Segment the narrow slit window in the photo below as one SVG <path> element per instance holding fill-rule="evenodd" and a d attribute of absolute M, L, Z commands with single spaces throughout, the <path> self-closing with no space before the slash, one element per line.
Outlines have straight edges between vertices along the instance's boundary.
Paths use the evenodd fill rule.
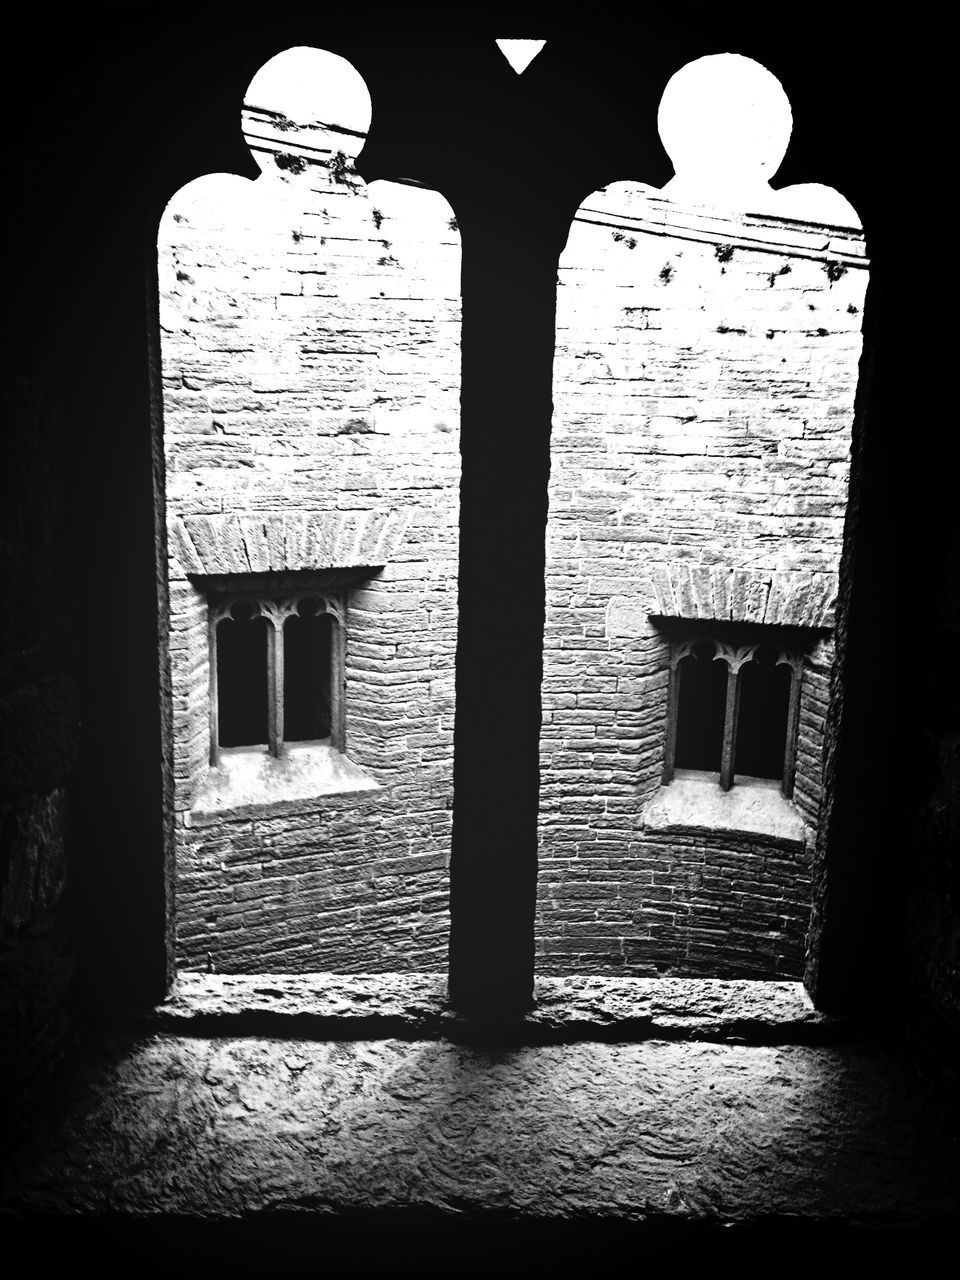
<path fill-rule="evenodd" d="M 266 746 L 268 740 L 267 619 L 258 615 L 250 602 L 241 600 L 234 603 L 228 614 L 216 623 L 218 730 L 218 745 L 223 748 L 260 745 Z"/>
<path fill-rule="evenodd" d="M 740 694 L 735 761 L 736 773 L 748 777 L 780 779 L 784 773 L 790 699 L 791 671 L 788 665 L 778 662 L 778 652 L 772 645 L 761 645 L 752 660 L 744 664 L 739 672 Z"/>
<path fill-rule="evenodd" d="M 299 612 L 286 617 L 284 628 L 284 685 L 285 741 L 295 742 L 327 740 L 331 737 L 333 712 L 332 703 L 332 634 L 333 620 L 330 615 L 319 610 L 316 601 L 305 600 L 300 603 Z"/>
<path fill-rule="evenodd" d="M 679 683 L 675 768 L 720 772 L 728 673 L 727 663 L 715 658 L 716 648 L 711 640 L 695 644 L 693 651 L 679 662 L 677 672 Z"/>

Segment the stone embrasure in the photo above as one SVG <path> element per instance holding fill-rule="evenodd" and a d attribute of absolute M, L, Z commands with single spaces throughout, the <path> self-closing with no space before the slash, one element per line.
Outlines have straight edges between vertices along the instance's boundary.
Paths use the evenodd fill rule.
<path fill-rule="evenodd" d="M 824 728 L 831 704 L 834 627 L 849 478 L 851 437 L 868 266 L 861 232 L 751 213 L 735 217 L 679 202 L 637 182 L 618 182 L 587 197 L 574 218 L 558 272 L 549 512 L 546 541 L 537 914 L 539 972 L 796 979 L 802 976 L 811 901 L 811 865 L 802 844 L 803 825 L 817 832 L 823 795 Z M 695 822 L 670 812 L 676 793 L 666 800 L 666 821 L 657 821 L 667 741 L 670 640 L 682 621 L 764 627 L 768 639 L 787 626 L 809 631 L 798 701 L 794 802 L 797 812 L 755 814 L 742 792 Z"/>
<path fill-rule="evenodd" d="M 329 123 L 272 129 L 257 110 L 243 118 L 268 169 L 254 182 L 224 175 L 198 179 L 172 197 L 157 239 L 163 364 L 177 899 L 177 955 L 181 965 L 227 972 L 403 969 L 443 971 L 448 945 L 446 864 L 451 822 L 459 468 L 460 248 L 452 209 L 438 193 L 388 182 L 364 183 L 341 155 L 344 137 Z M 210 591 L 279 593 L 329 576 L 343 587 L 343 758 L 305 762 L 298 748 L 285 763 L 233 758 L 211 772 Z"/>
<path fill-rule="evenodd" d="M 645 828 L 652 831 L 723 832 L 739 835 L 766 836 L 781 841 L 802 845 L 804 840 L 803 818 L 794 806 L 782 796 L 778 781 L 739 776 L 729 791 L 723 791 L 719 784 L 719 775 L 689 770 L 678 770 L 670 784 L 661 788 L 644 810 L 643 819 Z"/>

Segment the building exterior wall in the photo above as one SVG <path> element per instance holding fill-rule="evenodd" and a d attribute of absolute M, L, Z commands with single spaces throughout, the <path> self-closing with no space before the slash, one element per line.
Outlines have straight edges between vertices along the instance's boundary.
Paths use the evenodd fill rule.
<path fill-rule="evenodd" d="M 555 408 L 547 549 L 538 908 L 539 971 L 800 978 L 810 898 L 809 856 L 821 804 L 823 737 L 833 661 L 832 629 L 849 480 L 849 455 L 867 273 L 861 233 L 759 215 L 728 216 L 679 204 L 636 184 L 618 183 L 588 198 L 576 216 L 560 265 L 554 387 Z M 662 626 L 666 618 L 761 624 L 776 638 L 779 628 L 800 627 L 809 638 L 801 683 L 794 806 L 803 834 L 786 841 L 773 832 L 702 827 L 692 813 L 688 829 L 654 830 L 649 818 L 663 775 L 670 651 Z"/>
<path fill-rule="evenodd" d="M 294 128 L 283 116 L 247 107 L 243 127 L 265 170 L 255 182 L 225 174 L 203 178 L 179 191 L 166 210 L 159 239 L 176 794 L 177 944 L 180 965 L 228 973 L 443 969 L 447 942 L 446 868 L 450 829 L 459 461 L 459 238 L 451 209 L 437 193 L 385 182 L 365 184 L 356 173 L 341 134 L 324 126 Z M 343 793 L 327 782 L 316 793 L 215 806 L 206 803 L 221 771 L 210 766 L 210 671 L 206 592 L 217 583 L 302 581 L 336 571 L 349 580 L 346 614 L 346 756 L 366 777 L 365 789 Z"/>

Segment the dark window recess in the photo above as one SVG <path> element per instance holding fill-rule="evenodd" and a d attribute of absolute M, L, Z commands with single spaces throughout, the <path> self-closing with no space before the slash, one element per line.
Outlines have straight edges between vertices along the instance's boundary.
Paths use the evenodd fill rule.
<path fill-rule="evenodd" d="M 778 779 L 783 777 L 790 701 L 791 669 L 785 664 L 778 665 L 778 651 L 770 645 L 763 645 L 758 650 L 753 659 L 742 666 L 739 676 L 740 686 L 739 712 L 735 753 L 736 773 L 752 777 Z"/>
<path fill-rule="evenodd" d="M 253 616 L 253 607 L 248 601 L 238 601 L 232 607 L 228 616 L 217 622 L 217 699 L 219 707 L 219 745 L 225 748 L 252 745 L 265 745 L 268 739 L 267 666 L 267 619 L 262 616 Z"/>
<path fill-rule="evenodd" d="M 728 670 L 726 662 L 715 660 L 715 645 L 708 641 L 694 646 L 693 652 L 681 660 L 678 667 L 679 684 L 675 768 L 719 772 L 721 763 Z"/>
<path fill-rule="evenodd" d="M 333 620 L 329 614 L 318 612 L 314 601 L 303 601 L 299 614 L 287 617 L 284 624 L 284 685 L 283 690 L 285 725 L 284 734 L 285 741 L 313 741 L 327 739 L 331 736 L 332 713 L 332 676 L 331 669 Z"/>

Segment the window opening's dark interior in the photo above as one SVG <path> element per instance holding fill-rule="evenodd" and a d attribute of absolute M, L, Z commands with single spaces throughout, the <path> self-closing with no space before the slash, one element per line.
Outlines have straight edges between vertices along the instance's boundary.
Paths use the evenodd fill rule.
<path fill-rule="evenodd" d="M 720 768 L 723 738 L 728 670 L 727 662 L 714 660 L 715 646 L 710 640 L 696 644 L 691 653 L 679 663 L 680 678 L 675 768 L 717 772 Z"/>
<path fill-rule="evenodd" d="M 314 741 L 330 737 L 332 720 L 331 689 L 332 616 L 319 610 L 315 601 L 303 600 L 299 606 L 299 613 L 287 617 L 284 626 L 284 738 L 288 741 Z"/>
<path fill-rule="evenodd" d="M 238 601 L 232 607 L 229 618 L 222 618 L 217 626 L 217 694 L 219 713 L 219 745 L 224 748 L 266 744 L 268 736 L 267 723 L 267 619 L 254 615 L 250 602 Z"/>
<path fill-rule="evenodd" d="M 735 774 L 761 778 L 781 779 L 783 775 L 787 735 L 791 674 L 790 666 L 778 662 L 778 652 L 774 647 L 764 645 L 758 649 L 753 659 L 742 666 L 739 675 L 739 713 L 735 754 Z"/>

